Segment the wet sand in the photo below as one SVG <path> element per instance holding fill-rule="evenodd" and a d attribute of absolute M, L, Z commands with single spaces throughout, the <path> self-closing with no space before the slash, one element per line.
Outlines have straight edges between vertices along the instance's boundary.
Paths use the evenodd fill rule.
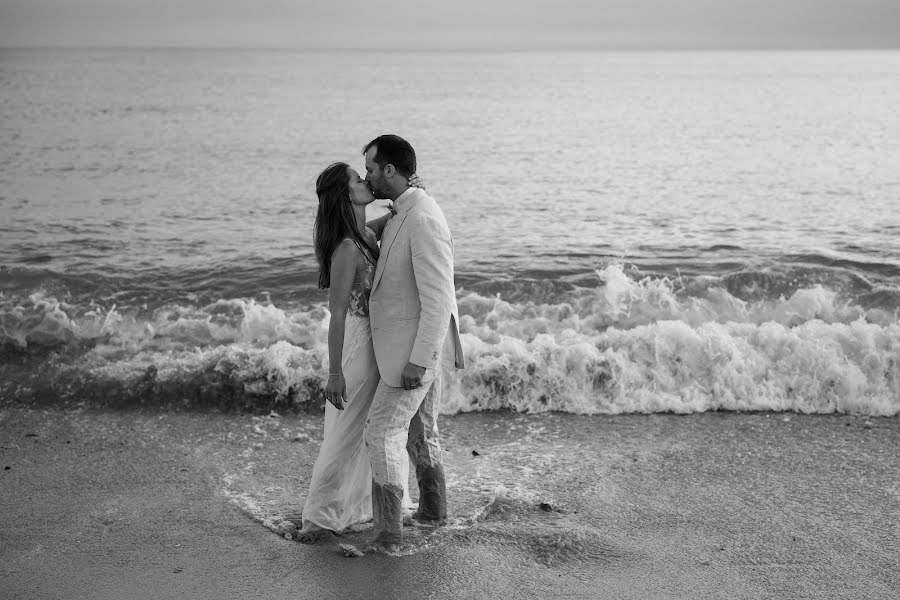
<path fill-rule="evenodd" d="M 322 418 L 306 416 L 256 417 L 245 415 L 4 407 L 0 413 L 0 597 L 7 598 L 597 598 L 887 598 L 900 596 L 900 418 L 731 413 L 597 417 L 562 415 L 469 414 L 442 418 L 452 526 L 433 532 L 412 530 L 406 555 L 344 558 L 333 543 L 303 546 L 271 531 L 290 510 L 298 510 L 318 447 Z M 364 531 L 337 541 L 365 540 Z"/>

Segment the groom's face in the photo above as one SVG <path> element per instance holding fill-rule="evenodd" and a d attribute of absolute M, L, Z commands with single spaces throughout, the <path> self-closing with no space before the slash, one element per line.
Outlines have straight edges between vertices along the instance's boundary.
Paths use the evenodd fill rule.
<path fill-rule="evenodd" d="M 366 180 L 369 186 L 376 198 L 388 198 L 389 192 L 384 172 L 380 165 L 374 160 L 377 153 L 377 147 L 373 146 L 365 153 Z"/>

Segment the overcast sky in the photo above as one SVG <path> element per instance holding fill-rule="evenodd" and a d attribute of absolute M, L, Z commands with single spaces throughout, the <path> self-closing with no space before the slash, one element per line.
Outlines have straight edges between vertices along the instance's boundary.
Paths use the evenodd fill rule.
<path fill-rule="evenodd" d="M 215 46 L 329 48 L 484 48 L 511 49 L 574 48 L 748 48 L 900 48 L 900 0 L 447 0 L 439 3 L 432 0 L 183 0 L 0 0 L 0 46 Z"/>

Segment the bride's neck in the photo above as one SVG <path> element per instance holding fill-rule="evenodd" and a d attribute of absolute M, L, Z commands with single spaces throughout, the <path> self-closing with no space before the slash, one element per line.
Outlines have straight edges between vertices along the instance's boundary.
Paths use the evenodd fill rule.
<path fill-rule="evenodd" d="M 358 205 L 354 204 L 353 207 L 355 218 L 355 222 L 357 230 L 362 237 L 364 238 L 366 222 L 366 214 L 365 205 Z"/>

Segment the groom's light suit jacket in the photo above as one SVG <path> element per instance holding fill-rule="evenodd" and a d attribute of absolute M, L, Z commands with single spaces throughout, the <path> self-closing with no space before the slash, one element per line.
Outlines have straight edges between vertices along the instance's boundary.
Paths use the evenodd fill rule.
<path fill-rule="evenodd" d="M 458 327 L 458 316 L 454 280 L 453 242 L 443 213 L 434 200 L 421 188 L 410 188 L 394 202 L 395 215 L 388 220 L 382 235 L 380 254 L 370 295 L 369 312 L 376 359 L 382 380 L 390 386 L 401 387 L 401 372 L 408 362 L 435 370 L 446 339 L 454 354 L 456 368 L 465 368 Z"/>

